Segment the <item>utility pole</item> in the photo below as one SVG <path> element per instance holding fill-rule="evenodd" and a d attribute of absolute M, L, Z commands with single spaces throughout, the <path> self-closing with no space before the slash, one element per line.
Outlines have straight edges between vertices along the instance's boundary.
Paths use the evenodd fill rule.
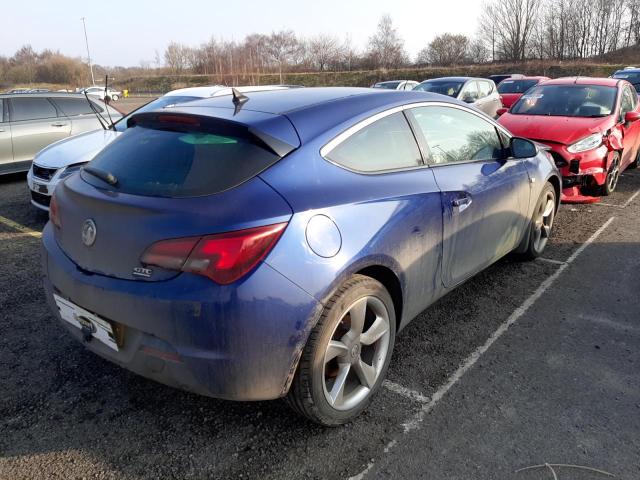
<path fill-rule="evenodd" d="M 85 20 L 85 16 L 81 18 L 83 24 L 85 40 L 87 52 L 88 61 L 90 69 L 92 85 L 95 85 L 95 82 L 93 70 L 90 54 L 86 28 Z"/>

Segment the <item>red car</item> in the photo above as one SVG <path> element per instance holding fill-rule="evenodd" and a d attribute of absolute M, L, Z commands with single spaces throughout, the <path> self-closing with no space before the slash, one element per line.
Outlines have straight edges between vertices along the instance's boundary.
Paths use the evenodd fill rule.
<path fill-rule="evenodd" d="M 516 78 L 509 78 L 502 81 L 498 86 L 498 92 L 504 108 L 509 108 L 529 89 L 541 82 L 549 79 L 548 77 L 540 76 L 526 76 L 528 77 Z"/>
<path fill-rule="evenodd" d="M 499 122 L 515 135 L 525 137 L 547 145 L 563 177 L 563 200 L 569 202 L 581 202 L 598 201 L 593 196 L 610 194 L 616 187 L 620 173 L 627 168 L 636 168 L 639 162 L 640 110 L 638 97 L 632 85 L 625 80 L 609 78 L 578 78 L 548 80 L 530 89 L 505 113 L 500 117 Z"/>

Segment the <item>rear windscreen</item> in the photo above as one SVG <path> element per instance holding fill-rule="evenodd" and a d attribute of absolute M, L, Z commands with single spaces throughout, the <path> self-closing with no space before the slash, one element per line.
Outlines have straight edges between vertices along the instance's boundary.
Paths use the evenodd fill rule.
<path fill-rule="evenodd" d="M 278 160 L 278 156 L 267 149 L 244 129 L 224 127 L 199 131 L 161 129 L 133 126 L 124 131 L 118 138 L 106 147 L 90 162 L 90 166 L 112 174 L 117 180 L 116 185 L 109 185 L 87 172 L 82 172 L 82 179 L 96 186 L 123 193 L 146 196 L 171 197 L 188 197 L 215 194 L 236 186 L 250 179 Z"/>

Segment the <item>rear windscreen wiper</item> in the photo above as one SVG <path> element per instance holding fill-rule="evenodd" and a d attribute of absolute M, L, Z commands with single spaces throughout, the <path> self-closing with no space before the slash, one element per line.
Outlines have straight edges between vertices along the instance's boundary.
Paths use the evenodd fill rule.
<path fill-rule="evenodd" d="M 91 166 L 87 166 L 83 168 L 83 170 L 95 177 L 100 179 L 109 184 L 115 186 L 118 182 L 117 178 L 111 173 Z"/>

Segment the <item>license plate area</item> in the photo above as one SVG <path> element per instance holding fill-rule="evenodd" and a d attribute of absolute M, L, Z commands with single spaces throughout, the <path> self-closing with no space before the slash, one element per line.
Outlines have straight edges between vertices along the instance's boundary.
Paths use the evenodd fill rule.
<path fill-rule="evenodd" d="M 61 315 L 62 319 L 79 329 L 90 339 L 95 339 L 117 352 L 122 345 L 123 336 L 122 327 L 100 317 L 59 296 L 54 294 L 54 299 Z"/>

